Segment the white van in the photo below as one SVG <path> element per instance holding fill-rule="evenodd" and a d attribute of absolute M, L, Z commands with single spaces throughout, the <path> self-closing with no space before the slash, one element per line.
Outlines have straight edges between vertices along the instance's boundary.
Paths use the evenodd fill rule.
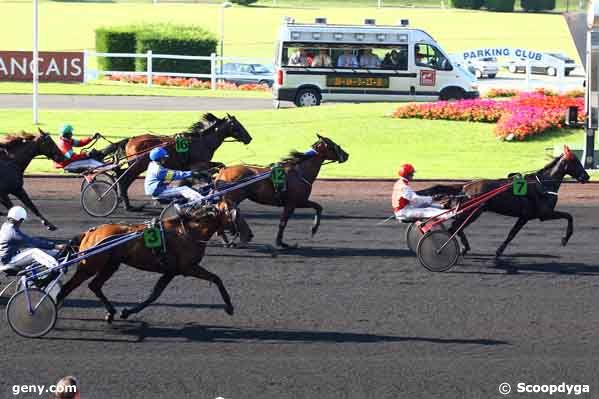
<path fill-rule="evenodd" d="M 460 66 L 453 66 L 444 52 L 435 40 L 423 30 L 408 28 L 408 20 L 402 20 L 400 26 L 377 26 L 374 20 L 366 19 L 364 25 L 328 25 L 325 18 L 317 18 L 314 24 L 295 23 L 293 19 L 285 17 L 281 27 L 275 55 L 275 79 L 273 90 L 275 108 L 282 101 L 292 101 L 298 106 L 315 106 L 325 101 L 373 102 L 380 101 L 427 101 L 469 98 L 475 98 L 479 96 L 475 77 Z"/>

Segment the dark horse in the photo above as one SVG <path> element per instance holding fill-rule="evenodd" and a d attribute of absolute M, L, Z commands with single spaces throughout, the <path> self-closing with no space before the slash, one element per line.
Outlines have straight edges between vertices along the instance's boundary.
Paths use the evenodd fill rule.
<path fill-rule="evenodd" d="M 34 157 L 42 155 L 56 162 L 61 162 L 65 160 L 63 154 L 49 135 L 41 130 L 39 130 L 39 134 L 32 134 L 23 132 L 18 134 L 3 136 L 0 140 L 0 176 L 0 201 L 7 209 L 11 208 L 13 204 L 9 197 L 9 194 L 16 196 L 22 203 L 36 215 L 49 230 L 56 230 L 56 227 L 44 217 L 33 203 L 26 192 L 23 187 L 24 181 L 24 172 Z"/>
<path fill-rule="evenodd" d="M 228 114 L 223 118 L 219 118 L 208 112 L 202 119 L 194 124 L 186 131 L 181 133 L 189 142 L 189 151 L 185 153 L 177 153 L 175 149 L 175 136 L 169 136 L 146 134 L 126 139 L 112 145 L 101 151 L 102 155 L 106 155 L 121 148 L 125 149 L 126 155 L 129 159 L 127 170 L 119 173 L 125 173 L 119 181 L 120 196 L 127 211 L 138 209 L 131 206 L 128 196 L 128 189 L 138 176 L 147 170 L 149 162 L 149 150 L 164 144 L 170 156 L 165 166 L 172 169 L 185 170 L 203 170 L 224 165 L 211 161 L 213 156 L 216 151 L 227 138 L 231 138 L 235 141 L 239 141 L 246 145 L 250 143 L 252 138 L 244 127 L 235 117 Z"/>
<path fill-rule="evenodd" d="M 253 201 L 263 205 L 282 206 L 284 209 L 282 214 L 276 239 L 276 245 L 285 248 L 289 247 L 283 240 L 283 234 L 289 218 L 294 212 L 296 208 L 313 208 L 316 212 L 311 234 L 315 235 L 318 229 L 323 208 L 320 204 L 309 200 L 313 184 L 317 177 L 323 163 L 327 160 L 342 163 L 348 160 L 349 156 L 341 147 L 328 138 L 318 135 L 318 141 L 311 146 L 316 151 L 316 155 L 308 155 L 298 152 L 291 152 L 289 156 L 281 161 L 286 173 L 286 191 L 279 194 L 275 191 L 271 179 L 266 179 L 227 194 L 224 197 L 236 205 L 248 198 Z M 236 165 L 221 169 L 213 181 L 218 190 L 219 184 L 233 182 L 266 172 L 273 168 L 244 165 Z M 251 238 L 251 231 L 247 236 Z"/>
<path fill-rule="evenodd" d="M 565 145 L 563 154 L 555 158 L 542 169 L 524 176 L 527 182 L 527 196 L 514 196 L 511 189 L 488 200 L 483 206 L 461 214 L 454 218 L 449 230 L 453 234 L 459 226 L 466 221 L 465 227 L 472 223 L 485 211 L 489 211 L 503 215 L 518 218 L 505 240 L 496 251 L 496 256 L 501 256 L 506 247 L 528 221 L 536 219 L 543 221 L 561 219 L 567 219 L 566 235 L 562 238 L 561 243 L 565 246 L 573 233 L 573 217 L 568 213 L 555 210 L 558 199 L 558 191 L 565 176 L 570 176 L 582 183 L 589 181 L 589 176 L 575 155 Z M 464 185 L 437 186 L 418 192 L 425 195 L 440 194 L 457 194 L 461 192 L 469 198 L 474 198 L 501 186 L 510 183 L 512 178 L 493 180 L 480 180 L 471 182 Z M 463 246 L 462 254 L 466 254 L 470 249 L 470 245 L 462 229 L 458 234 Z"/>
<path fill-rule="evenodd" d="M 219 290 L 225 303 L 225 311 L 231 316 L 234 311 L 230 297 L 219 277 L 199 265 L 204 256 L 207 242 L 215 232 L 228 227 L 233 223 L 237 214 L 236 210 L 224 201 L 215 206 L 211 205 L 162 221 L 167 252 L 159 257 L 152 249 L 145 248 L 143 237 L 139 237 L 101 253 L 92 256 L 80 262 L 74 275 L 63 287 L 57 298 L 58 304 L 87 279 L 94 277 L 88 286 L 104 305 L 107 311 L 106 318 L 108 322 L 112 322 L 116 310 L 102 292 L 102 287 L 118 269 L 121 263 L 140 270 L 162 274 L 148 299 L 131 309 L 124 309 L 121 314 L 122 319 L 140 311 L 157 299 L 174 277 L 178 275 L 195 277 L 215 284 Z M 126 224 L 105 224 L 86 231 L 72 240 L 79 243 L 78 250 L 82 251 L 114 236 L 143 231 L 147 226 L 143 224 L 130 225 Z"/>

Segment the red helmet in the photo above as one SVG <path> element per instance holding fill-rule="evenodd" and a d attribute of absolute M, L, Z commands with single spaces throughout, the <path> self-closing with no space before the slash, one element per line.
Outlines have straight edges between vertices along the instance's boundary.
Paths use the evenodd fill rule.
<path fill-rule="evenodd" d="M 414 173 L 415 171 L 415 169 L 413 165 L 408 163 L 401 165 L 398 171 L 398 175 L 404 178 L 407 178 L 409 175 Z"/>

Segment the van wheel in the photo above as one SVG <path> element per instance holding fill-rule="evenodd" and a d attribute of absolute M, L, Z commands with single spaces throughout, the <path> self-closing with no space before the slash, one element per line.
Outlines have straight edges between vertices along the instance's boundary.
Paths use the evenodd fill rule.
<path fill-rule="evenodd" d="M 489 73 L 488 78 L 492 79 L 496 77 L 496 74 L 490 74 Z"/>
<path fill-rule="evenodd" d="M 307 88 L 305 89 L 301 89 L 296 96 L 295 101 L 295 105 L 299 107 L 316 106 L 320 105 L 321 99 L 320 93 L 316 90 L 311 88 Z"/>
<path fill-rule="evenodd" d="M 555 76 L 557 75 L 557 71 L 556 68 L 552 67 L 548 67 L 550 68 L 547 68 L 547 74 L 550 76 Z"/>
<path fill-rule="evenodd" d="M 517 71 L 517 69 L 515 65 L 509 65 L 508 67 L 508 71 L 511 73 L 516 73 Z"/>
<path fill-rule="evenodd" d="M 452 88 L 448 88 L 441 91 L 439 99 L 445 101 L 452 100 L 460 100 L 464 98 L 464 90 L 459 88 L 453 87 Z"/>
<path fill-rule="evenodd" d="M 481 71 L 478 69 L 475 70 L 475 75 L 477 79 L 481 79 L 483 76 L 482 71 Z"/>

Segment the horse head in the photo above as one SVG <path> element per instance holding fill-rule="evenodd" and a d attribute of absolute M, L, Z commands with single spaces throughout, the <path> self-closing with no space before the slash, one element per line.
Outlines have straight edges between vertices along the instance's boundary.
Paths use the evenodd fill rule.
<path fill-rule="evenodd" d="M 318 140 L 317 142 L 313 144 L 312 148 L 318 153 L 326 160 L 336 161 L 340 163 L 343 163 L 347 161 L 349 157 L 349 154 L 343 150 L 340 146 L 328 138 L 317 134 Z"/>
<path fill-rule="evenodd" d="M 586 183 L 590 178 L 590 177 L 579 160 L 573 152 L 565 144 L 563 154 L 559 159 L 554 169 L 554 170 L 558 171 L 564 175 L 568 175 L 575 179 L 581 183 Z"/>
<path fill-rule="evenodd" d="M 238 209 L 231 203 L 223 199 L 219 202 L 215 204 L 212 203 L 204 204 L 198 207 L 194 207 L 186 211 L 180 215 L 190 230 L 200 234 L 202 240 L 207 240 L 217 231 L 222 231 L 226 230 L 235 234 L 237 231 L 237 223 Z"/>
<path fill-rule="evenodd" d="M 66 160 L 65 156 L 55 143 L 50 135 L 42 130 L 38 128 L 39 133 L 36 137 L 35 135 L 33 140 L 37 146 L 37 155 L 43 155 L 52 160 L 56 162 L 62 162 Z"/>
<path fill-rule="evenodd" d="M 224 118 L 227 122 L 224 128 L 227 129 L 227 137 L 231 137 L 237 141 L 239 141 L 246 145 L 252 141 L 252 137 L 245 128 L 236 118 L 236 117 L 231 115 L 227 113 L 226 118 Z"/>

